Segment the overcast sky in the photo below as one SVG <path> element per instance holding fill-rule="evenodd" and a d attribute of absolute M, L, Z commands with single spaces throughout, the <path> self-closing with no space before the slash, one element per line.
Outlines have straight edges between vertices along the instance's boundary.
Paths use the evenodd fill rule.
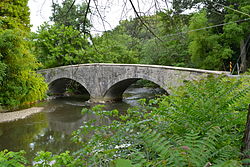
<path fill-rule="evenodd" d="M 132 9 L 131 4 L 129 4 L 129 1 L 121 0 L 92 0 L 91 7 L 92 14 L 87 17 L 91 20 L 93 27 L 92 32 L 95 33 L 101 32 L 101 31 L 113 29 L 114 27 L 118 25 L 120 20 L 122 20 L 135 17 L 135 15 Z M 31 15 L 31 24 L 33 25 L 32 30 L 32 31 L 36 31 L 39 25 L 40 25 L 45 21 L 49 21 L 49 17 L 50 17 L 52 13 L 51 10 L 52 0 L 29 0 L 29 4 Z M 158 4 L 154 4 L 155 1 L 151 0 L 139 0 L 137 1 L 133 0 L 134 5 L 135 3 L 136 10 L 142 14 L 140 15 L 147 14 L 151 14 L 155 12 L 157 7 L 157 9 L 166 9 L 169 7 L 164 3 Z M 96 10 L 94 2 L 96 2 L 99 10 L 105 22 L 102 22 L 102 21 Z M 85 1 L 84 0 L 76 0 L 76 3 L 80 3 Z M 57 1 L 62 2 L 62 0 Z M 55 2 L 58 0 L 54 0 Z"/>

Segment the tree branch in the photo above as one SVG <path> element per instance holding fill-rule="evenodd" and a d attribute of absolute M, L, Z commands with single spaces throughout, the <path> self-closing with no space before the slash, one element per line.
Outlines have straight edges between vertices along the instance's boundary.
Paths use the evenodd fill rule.
<path fill-rule="evenodd" d="M 164 41 L 156 35 L 148 26 L 142 19 L 138 13 L 132 1 L 133 0 L 129 0 L 130 3 L 136 15 L 146 29 L 154 36 L 159 40 L 162 42 Z"/>
<path fill-rule="evenodd" d="M 87 4 L 87 7 L 85 12 L 83 26 L 83 31 L 85 37 L 86 30 L 87 16 L 88 12 L 90 8 L 90 4 L 91 0 L 89 0 Z"/>

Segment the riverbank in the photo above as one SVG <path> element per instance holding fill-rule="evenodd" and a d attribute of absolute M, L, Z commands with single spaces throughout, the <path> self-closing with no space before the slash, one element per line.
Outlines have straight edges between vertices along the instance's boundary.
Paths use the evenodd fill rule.
<path fill-rule="evenodd" d="M 26 118 L 36 113 L 42 112 L 41 111 L 45 108 L 41 107 L 34 107 L 30 108 L 22 110 L 11 112 L 4 113 L 0 113 L 0 123 L 7 122 L 9 122 L 17 120 Z"/>

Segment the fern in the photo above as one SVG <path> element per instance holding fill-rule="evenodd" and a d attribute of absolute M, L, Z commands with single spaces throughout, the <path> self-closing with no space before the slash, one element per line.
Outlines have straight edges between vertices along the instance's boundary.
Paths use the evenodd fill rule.
<path fill-rule="evenodd" d="M 92 126 L 82 129 L 82 132 L 86 132 L 91 131 L 92 137 L 88 140 L 82 143 L 86 154 L 84 156 L 87 162 L 87 166 L 109 166 L 110 164 L 125 163 L 131 166 L 155 166 L 159 167 L 164 166 L 192 167 L 209 166 L 241 166 L 240 154 L 239 152 L 241 145 L 242 131 L 244 130 L 246 113 L 245 106 L 249 99 L 249 82 L 233 80 L 222 77 L 217 78 L 211 77 L 206 80 L 191 82 L 177 90 L 174 95 L 159 98 L 156 100 L 151 100 L 148 106 L 145 101 L 141 101 L 142 106 L 129 109 L 125 115 L 121 115 L 109 125 L 103 126 Z M 94 111 L 102 116 L 111 115 L 117 116 L 116 112 L 104 112 Z M 76 135 L 81 134 L 81 130 Z"/>
<path fill-rule="evenodd" d="M 209 130 L 203 138 L 199 133 L 187 133 L 184 137 L 178 138 L 174 142 L 170 142 L 168 139 L 157 132 L 151 129 L 146 128 L 142 128 L 143 130 L 143 137 L 145 144 L 146 149 L 150 150 L 152 155 L 157 158 L 157 166 L 179 166 L 177 167 L 186 166 L 204 166 L 208 163 L 216 165 L 232 162 L 229 160 L 235 152 L 233 148 L 226 146 L 219 148 L 216 147 L 218 142 L 217 138 L 222 132 L 219 127 L 214 127 Z M 143 160 L 145 164 L 145 159 L 143 159 Z M 150 159 L 146 160 L 150 162 Z"/>

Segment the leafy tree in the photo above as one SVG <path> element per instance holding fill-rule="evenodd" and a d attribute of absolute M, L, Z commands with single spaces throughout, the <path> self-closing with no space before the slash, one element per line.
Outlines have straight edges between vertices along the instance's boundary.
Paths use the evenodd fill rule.
<path fill-rule="evenodd" d="M 186 36 L 181 36 L 173 40 L 167 38 L 163 38 L 163 43 L 156 39 L 153 39 L 149 40 L 143 45 L 140 53 L 141 63 L 146 64 L 155 64 L 164 65 L 181 66 L 183 67 L 188 66 L 190 67 L 189 55 L 187 49 L 188 45 Z"/>
<path fill-rule="evenodd" d="M 85 33 L 89 31 L 90 23 L 86 16 L 87 5 L 85 3 L 77 4 L 74 3 L 74 0 L 64 0 L 61 5 L 58 3 L 53 3 L 52 6 L 53 10 L 52 17 L 50 17 L 50 20 L 54 22 L 55 24 L 67 26 L 72 26 L 72 28 L 79 31 L 80 32 Z"/>
<path fill-rule="evenodd" d="M 244 1 L 242 1 L 242 3 L 237 4 L 237 3 L 231 6 L 230 7 L 239 11 L 243 12 L 244 14 L 237 12 L 234 11 L 230 9 L 227 9 L 227 13 L 225 16 L 225 20 L 223 20 L 227 23 L 232 23 L 223 26 L 223 38 L 224 42 L 228 44 L 232 49 L 234 51 L 233 55 L 233 59 L 234 63 L 240 63 L 240 69 L 242 72 L 246 72 L 248 67 L 250 67 L 250 54 L 249 50 L 250 44 L 250 32 L 249 28 L 250 24 L 249 20 L 247 21 L 238 22 L 236 21 L 247 19 L 249 19 L 250 13 L 250 5 Z M 238 60 L 239 56 L 241 59 L 240 58 L 240 62 Z M 249 16 L 246 15 L 248 14 Z"/>
<path fill-rule="evenodd" d="M 187 35 L 178 33 L 182 31 L 186 31 L 188 23 L 188 15 L 173 15 L 173 11 L 170 10 L 168 11 L 158 13 L 159 17 L 158 20 L 159 24 L 158 27 L 159 35 L 162 41 L 159 41 L 156 37 L 146 41 L 142 46 L 141 52 L 141 63 L 154 64 L 166 65 L 181 66 L 190 66 L 189 55 L 187 51 L 188 45 Z M 177 33 L 179 35 L 170 35 Z"/>
<path fill-rule="evenodd" d="M 28 41 L 28 36 L 30 24 L 29 23 L 29 11 L 27 6 L 28 0 L 21 1 L 17 0 L 18 1 L 0 1 L 0 8 L 1 9 L 0 16 L 0 59 L 0 105 L 6 107 L 15 107 L 24 104 L 40 100 L 44 97 L 47 86 L 45 83 L 43 78 L 34 71 L 39 65 L 36 60 L 35 56 L 30 53 L 30 45 Z"/>
<path fill-rule="evenodd" d="M 30 14 L 29 9 L 27 5 L 28 4 L 28 0 L 1 0 L 0 5 L 0 20 L 1 28 L 6 29 L 10 29 L 17 28 L 22 29 L 26 31 L 29 31 L 30 25 L 30 17 L 29 19 Z"/>
<path fill-rule="evenodd" d="M 190 21 L 191 16 L 186 14 L 175 14 L 173 10 L 164 10 L 166 11 L 159 12 L 158 15 L 160 16 L 160 20 L 162 23 L 162 35 L 166 35 L 176 33 L 180 33 L 178 32 L 184 31 L 184 27 L 185 29 L 188 24 L 189 24 L 189 19 Z"/>
<path fill-rule="evenodd" d="M 219 25 L 223 23 L 227 23 L 212 29 L 214 31 L 210 31 L 210 35 L 214 37 L 215 33 L 217 35 L 217 39 L 220 40 L 221 45 L 223 44 L 225 48 L 229 51 L 230 49 L 231 54 L 230 58 L 224 60 L 225 64 L 224 65 L 224 69 L 229 69 L 229 61 L 232 61 L 235 66 L 236 63 L 240 63 L 240 70 L 244 72 L 246 71 L 249 65 L 248 60 L 249 62 L 249 54 L 248 50 L 249 46 L 249 21 L 245 20 L 246 21 L 239 21 L 241 20 L 249 18 L 249 4 L 248 0 L 201 0 L 193 1 L 173 0 L 173 9 L 176 14 L 181 13 L 187 10 L 195 7 L 199 10 L 206 11 L 207 22 L 207 26 L 210 25 Z M 219 60 L 215 60 L 216 65 Z M 240 55 L 240 62 L 239 60 Z"/>
<path fill-rule="evenodd" d="M 189 15 L 175 15 L 171 9 L 167 11 L 161 12 L 151 16 L 144 16 L 144 17 L 121 21 L 119 25 L 111 32 L 115 37 L 117 33 L 121 34 L 125 34 L 131 36 L 133 40 L 131 49 L 138 51 L 139 63 L 148 64 L 173 65 L 176 66 L 190 66 L 190 62 L 189 55 L 187 51 L 188 45 L 187 34 L 182 34 L 174 36 L 171 36 L 171 34 L 179 33 L 181 31 L 186 31 L 188 23 Z M 141 22 L 141 18 L 154 33 L 153 35 Z"/>
<path fill-rule="evenodd" d="M 22 31 L 16 29 L 12 29 L 14 30 L 8 29 L 10 30 L 0 30 L 0 46 L 1 54 L 0 62 L 4 63 L 5 68 L 3 78 L 0 82 L 0 101 L 1 105 L 6 106 L 16 106 L 42 99 L 44 97 L 45 93 L 47 87 L 44 81 L 43 77 L 38 74 L 36 74 L 34 70 L 39 66 L 34 56 L 30 53 L 28 41 L 23 38 Z"/>
<path fill-rule="evenodd" d="M 88 46 L 88 42 L 84 36 L 80 34 L 78 30 L 76 30 L 71 26 L 60 25 L 56 24 L 52 25 L 45 23 L 39 29 L 37 33 L 33 35 L 35 48 L 34 52 L 38 56 L 38 60 L 43 64 L 45 68 L 47 68 L 65 65 L 81 63 L 87 63 L 89 58 L 85 50 Z"/>
<path fill-rule="evenodd" d="M 217 70 L 222 69 L 223 65 L 223 60 L 225 60 L 231 57 L 233 52 L 229 47 L 225 45 L 223 46 L 221 43 L 221 38 L 220 34 L 217 34 L 213 33 L 212 29 L 204 29 L 197 31 L 191 31 L 194 30 L 206 27 L 209 25 L 208 20 L 206 16 L 206 12 L 204 11 L 194 15 L 191 19 L 189 28 L 191 32 L 189 34 L 190 41 L 191 41 L 189 45 L 189 52 L 191 55 L 191 59 L 195 66 L 199 68 L 210 69 L 215 69 Z"/>
<path fill-rule="evenodd" d="M 222 20 L 223 20 L 223 15 L 225 15 L 225 10 L 223 6 L 221 5 L 228 6 L 232 4 L 240 3 L 242 1 L 246 1 L 244 0 L 188 0 L 190 1 L 184 0 L 173 0 L 173 9 L 175 12 L 176 13 L 181 13 L 189 9 L 194 9 L 192 8 L 201 9 L 205 9 L 211 18 L 212 19 L 217 19 L 217 21 Z M 217 18 L 212 18 L 212 17 L 217 16 Z"/>
<path fill-rule="evenodd" d="M 154 35 L 159 35 L 161 31 L 162 22 L 160 22 L 160 16 L 157 14 L 154 15 L 141 17 L 141 20 L 138 18 L 134 18 L 134 19 L 120 21 L 120 24 L 112 31 L 117 32 L 124 33 L 132 37 L 133 38 L 138 39 L 141 41 L 143 41 L 151 39 L 155 37 L 149 30 L 145 28 L 145 27 L 141 21 L 143 20 L 146 25 L 156 34 Z"/>
<path fill-rule="evenodd" d="M 129 36 L 125 34 L 118 34 L 110 32 L 105 32 L 101 37 L 97 37 L 93 39 L 93 45 L 89 48 L 87 49 L 87 53 L 90 57 L 89 62 L 92 63 L 96 62 L 105 63 L 136 63 L 138 62 L 137 51 L 133 49 L 133 39 Z"/>
<path fill-rule="evenodd" d="M 47 68 L 59 66 L 72 64 L 87 63 L 89 62 L 89 57 L 86 53 L 86 48 L 88 47 L 89 43 L 85 34 L 89 33 L 90 21 L 86 18 L 86 14 L 87 7 L 85 3 L 79 4 L 75 4 L 73 0 L 64 0 L 62 4 L 57 3 L 53 3 L 52 7 L 53 9 L 52 17 L 49 19 L 55 23 L 51 25 L 44 23 L 39 29 L 36 34 L 33 35 L 34 47 L 34 53 L 38 55 L 38 59 L 44 66 L 44 68 Z"/>

